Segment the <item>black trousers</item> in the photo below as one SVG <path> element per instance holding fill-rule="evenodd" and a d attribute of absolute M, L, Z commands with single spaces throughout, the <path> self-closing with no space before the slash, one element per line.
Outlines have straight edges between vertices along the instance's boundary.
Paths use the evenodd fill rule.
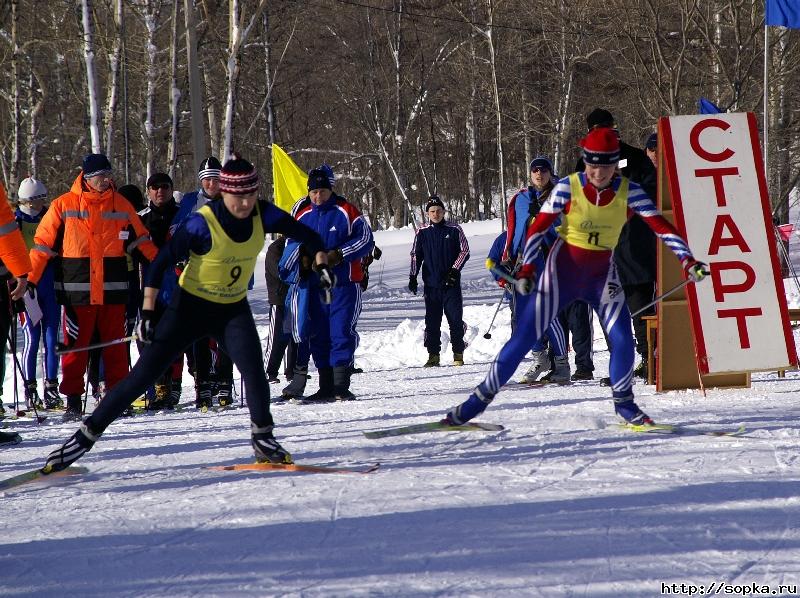
<path fill-rule="evenodd" d="M 295 360 L 297 352 L 292 336 L 283 330 L 285 311 L 285 306 L 281 305 L 270 305 L 270 333 L 265 353 L 266 369 L 268 377 L 278 377 L 280 366 L 285 356 L 284 376 L 291 378 L 293 374 Z"/>
<path fill-rule="evenodd" d="M 241 373 L 246 390 L 246 399 L 252 422 L 261 427 L 274 424 L 270 410 L 269 389 L 264 370 L 260 341 L 249 304 L 246 299 L 233 304 L 218 304 L 199 298 L 179 289 L 174 294 L 170 304 L 156 327 L 154 340 L 145 349 L 129 374 L 112 389 L 87 420 L 92 431 L 102 432 L 151 384 L 169 368 L 172 362 L 187 346 L 203 337 L 211 336 L 221 344 Z"/>
<path fill-rule="evenodd" d="M 465 326 L 463 319 L 463 305 L 462 292 L 460 286 L 445 288 L 435 288 L 425 286 L 424 295 L 426 309 L 425 320 L 424 345 L 430 354 L 439 354 L 441 349 L 441 325 L 443 313 L 446 318 L 449 326 L 452 349 L 454 353 L 463 353 L 465 348 L 464 340 Z"/>
<path fill-rule="evenodd" d="M 655 298 L 655 282 L 649 282 L 645 283 L 632 285 L 623 285 L 626 298 L 626 302 L 631 313 L 633 313 L 649 303 Z M 646 311 L 632 319 L 636 343 L 636 349 L 642 359 L 646 359 L 647 353 L 647 344 L 646 323 L 641 317 L 656 314 L 655 306 L 651 306 Z"/>
<path fill-rule="evenodd" d="M 592 312 L 591 307 L 584 301 L 575 301 L 561 310 L 558 316 L 566 333 L 572 334 L 571 346 L 575 353 L 575 363 L 576 369 L 592 372 L 594 371 L 593 358 L 593 347 Z"/>

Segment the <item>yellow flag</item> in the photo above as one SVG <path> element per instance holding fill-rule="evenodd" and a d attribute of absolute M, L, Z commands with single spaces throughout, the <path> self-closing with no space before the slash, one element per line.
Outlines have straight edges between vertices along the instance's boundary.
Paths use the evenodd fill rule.
<path fill-rule="evenodd" d="M 288 212 L 297 201 L 307 195 L 307 174 L 299 168 L 287 153 L 277 145 L 272 144 L 272 158 L 274 197 L 275 205 Z"/>

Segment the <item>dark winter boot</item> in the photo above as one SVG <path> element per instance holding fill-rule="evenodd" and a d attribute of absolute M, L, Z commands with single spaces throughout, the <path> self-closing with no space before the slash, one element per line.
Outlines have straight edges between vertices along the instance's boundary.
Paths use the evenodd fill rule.
<path fill-rule="evenodd" d="M 216 399 L 220 407 L 226 407 L 232 405 L 233 401 L 232 386 L 232 380 L 222 380 L 217 385 Z"/>
<path fill-rule="evenodd" d="M 646 357 L 643 357 L 639 365 L 635 368 L 633 372 L 634 376 L 641 378 L 646 380 L 648 376 L 648 363 Z"/>
<path fill-rule="evenodd" d="M 46 409 L 55 409 L 62 408 L 64 404 L 59 392 L 57 379 L 47 379 L 45 383 L 44 394 L 44 404 Z"/>
<path fill-rule="evenodd" d="M 208 381 L 199 381 L 195 387 L 196 397 L 195 404 L 198 409 L 207 410 L 212 407 L 212 382 Z"/>
<path fill-rule="evenodd" d="M 429 358 L 423 367 L 436 367 L 440 365 L 440 354 L 429 354 Z"/>
<path fill-rule="evenodd" d="M 335 400 L 340 401 L 355 400 L 356 396 L 349 390 L 350 385 L 351 371 L 350 366 L 338 366 L 333 368 L 333 383 Z"/>
<path fill-rule="evenodd" d="M 257 462 L 262 463 L 268 463 L 289 464 L 293 463 L 291 454 L 282 447 L 273 436 L 273 426 L 268 426 L 260 427 L 251 422 L 251 441 Z"/>
<path fill-rule="evenodd" d="M 182 385 L 182 379 L 178 378 L 178 379 L 171 379 L 169 398 L 169 403 L 173 409 L 179 405 L 181 397 Z"/>
<path fill-rule="evenodd" d="M 24 392 L 26 404 L 28 408 L 43 409 L 43 404 L 38 393 L 37 384 L 36 380 L 25 381 L 25 387 Z"/>
<path fill-rule="evenodd" d="M 308 378 L 308 369 L 295 367 L 291 381 L 287 386 L 283 388 L 281 395 L 281 400 L 287 400 L 300 398 L 303 396 Z"/>
<path fill-rule="evenodd" d="M 155 394 L 149 405 L 149 410 L 155 411 L 159 411 L 172 408 L 169 395 L 170 389 L 168 385 L 163 383 L 155 384 Z"/>
<path fill-rule="evenodd" d="M 21 436 L 15 432 L 11 432 L 11 433 L 0 431 L 0 445 L 8 445 L 17 444 L 21 442 L 22 440 Z"/>
<path fill-rule="evenodd" d="M 570 384 L 570 367 L 567 355 L 563 356 L 554 356 L 554 368 L 544 376 L 543 375 L 542 381 L 550 383 L 554 383 L 562 385 Z"/>
<path fill-rule="evenodd" d="M 326 367 L 324 368 L 320 368 L 318 372 L 319 376 L 319 390 L 311 395 L 304 398 L 304 401 L 309 402 L 331 402 L 335 400 L 334 391 L 333 367 Z"/>
<path fill-rule="evenodd" d="M 80 421 L 83 413 L 83 405 L 81 395 L 75 394 L 67 395 L 67 406 L 62 420 L 66 422 L 75 421 Z"/>
<path fill-rule="evenodd" d="M 46 474 L 65 469 L 91 449 L 101 434 L 94 432 L 89 428 L 87 423 L 84 422 L 71 438 L 66 441 L 60 448 L 52 452 L 48 457 L 45 465 L 41 471 Z"/>

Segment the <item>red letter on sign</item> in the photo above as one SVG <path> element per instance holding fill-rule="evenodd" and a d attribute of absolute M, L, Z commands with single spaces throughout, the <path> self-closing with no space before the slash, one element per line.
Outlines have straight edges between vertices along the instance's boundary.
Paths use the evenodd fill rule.
<path fill-rule="evenodd" d="M 712 284 L 714 291 L 715 301 L 720 303 L 724 302 L 724 295 L 727 293 L 738 293 L 745 292 L 752 288 L 756 279 L 755 273 L 752 267 L 747 263 L 740 261 L 726 261 L 722 262 L 711 262 L 710 267 Z M 726 270 L 738 270 L 744 273 L 745 279 L 743 282 L 734 284 L 723 284 L 722 279 L 722 272 Z"/>
<path fill-rule="evenodd" d="M 731 176 L 738 175 L 739 171 L 737 167 L 727 167 L 725 168 L 695 169 L 695 177 L 712 177 L 714 184 L 716 200 L 718 206 L 721 207 L 726 206 L 726 201 L 722 176 Z"/>
<path fill-rule="evenodd" d="M 736 318 L 741 348 L 746 349 L 750 348 L 749 334 L 748 333 L 746 319 L 749 316 L 762 316 L 762 308 L 739 308 L 737 309 L 717 310 L 718 317 L 723 318 L 733 317 Z"/>
<path fill-rule="evenodd" d="M 733 156 L 735 152 L 729 148 L 727 148 L 721 152 L 717 153 L 709 152 L 700 145 L 699 136 L 707 128 L 715 127 L 724 131 L 731 127 L 726 121 L 715 118 L 709 118 L 699 122 L 694 126 L 690 132 L 690 144 L 695 153 L 702 158 L 710 162 L 722 162 Z"/>
<path fill-rule="evenodd" d="M 722 214 L 717 216 L 708 251 L 708 255 L 717 255 L 721 246 L 731 246 L 738 247 L 742 253 L 750 253 L 750 249 L 731 216 L 726 214 Z M 723 237 L 724 228 L 729 231 L 730 236 Z"/>

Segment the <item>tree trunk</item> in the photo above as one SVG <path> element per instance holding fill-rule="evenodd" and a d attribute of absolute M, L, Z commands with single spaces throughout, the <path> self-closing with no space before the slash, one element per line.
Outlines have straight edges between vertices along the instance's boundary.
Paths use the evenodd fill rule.
<path fill-rule="evenodd" d="M 195 24 L 195 14 L 192 0 L 184 0 L 184 10 L 187 53 L 187 66 L 189 86 L 189 97 L 191 116 L 192 146 L 195 172 L 199 170 L 201 162 L 206 158 L 205 130 L 203 123 L 203 109 L 202 82 L 199 70 L 199 64 L 197 54 L 197 42 Z"/>
<path fill-rule="evenodd" d="M 91 0 L 82 0 L 82 14 L 84 49 L 84 59 L 86 71 L 87 93 L 89 101 L 89 125 L 92 153 L 101 153 L 100 131 L 99 127 L 100 119 L 96 76 L 94 62 L 94 46 L 91 16 Z"/>
<path fill-rule="evenodd" d="M 8 193 L 9 197 L 16 197 L 19 177 L 19 168 L 22 137 L 20 95 L 19 64 L 20 54 L 18 40 L 19 0 L 11 0 L 11 30 L 12 70 L 11 74 L 12 118 L 12 135 L 11 154 L 7 184 Z"/>
<path fill-rule="evenodd" d="M 178 86 L 177 60 L 178 50 L 178 23 L 180 0 L 173 0 L 172 21 L 170 52 L 170 110 L 171 120 L 170 137 L 167 160 L 168 166 L 168 174 L 174 179 L 175 175 L 178 151 L 178 135 L 180 119 L 179 108 L 181 96 L 181 92 Z"/>
<path fill-rule="evenodd" d="M 243 14 L 240 7 L 239 0 L 230 0 L 229 19 L 229 39 L 228 54 L 226 66 L 226 77 L 227 89 L 223 128 L 223 156 L 227 159 L 233 147 L 234 128 L 241 52 L 252 30 L 254 23 L 258 22 L 266 6 L 266 0 L 260 0 L 246 28 L 243 28 Z"/>
<path fill-rule="evenodd" d="M 489 54 L 496 118 L 498 170 L 501 199 L 501 226 L 505 231 L 506 223 L 507 200 L 506 195 L 504 172 L 503 137 L 502 120 L 496 64 L 496 58 L 492 32 L 493 22 L 493 0 L 487 0 L 487 5 L 489 9 L 489 15 L 488 24 L 485 34 L 489 50 Z"/>
<path fill-rule="evenodd" d="M 143 140 L 145 147 L 145 178 L 152 176 L 155 159 L 155 126 L 154 122 L 155 100 L 157 69 L 157 43 L 156 38 L 158 17 L 160 7 L 157 0 L 148 0 L 145 18 L 145 26 L 147 33 L 145 52 L 147 58 L 146 75 L 145 118 L 143 124 Z"/>
<path fill-rule="evenodd" d="M 115 0 L 114 15 L 116 30 L 116 35 L 109 59 L 110 81 L 108 95 L 108 101 L 105 116 L 105 153 L 108 157 L 113 155 L 113 148 L 114 126 L 117 110 L 119 79 L 119 75 L 121 68 L 121 60 L 124 31 L 123 19 L 124 15 L 123 0 Z"/>

